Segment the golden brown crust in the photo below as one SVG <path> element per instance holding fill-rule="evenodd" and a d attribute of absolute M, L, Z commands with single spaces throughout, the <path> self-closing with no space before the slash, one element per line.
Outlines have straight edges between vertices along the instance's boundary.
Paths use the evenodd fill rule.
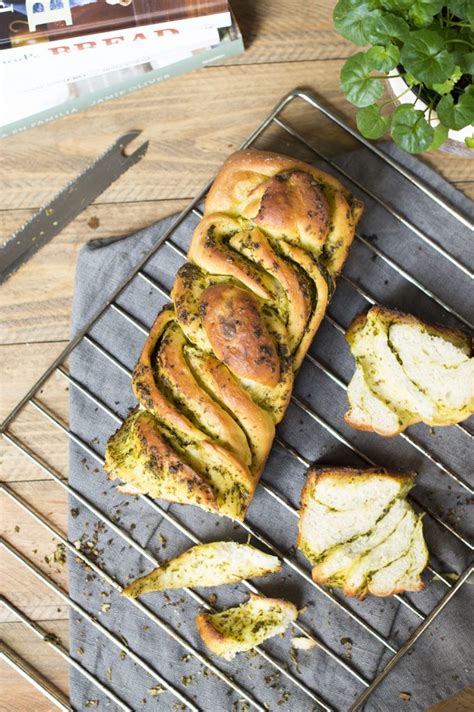
<path fill-rule="evenodd" d="M 416 472 L 403 472 L 383 467 L 355 468 L 348 466 L 337 467 L 329 466 L 322 466 L 312 465 L 308 471 L 308 475 L 302 495 L 311 480 L 314 485 L 326 478 L 339 477 L 349 478 L 376 475 L 385 476 L 403 481 L 407 483 L 416 479 Z"/>
<path fill-rule="evenodd" d="M 348 195 L 347 191 L 335 177 L 320 170 L 311 165 L 297 159 L 281 154 L 251 149 L 243 149 L 232 154 L 224 163 L 206 198 L 205 207 L 205 213 L 226 212 L 232 215 L 236 202 L 243 202 L 248 196 L 263 180 L 292 171 L 301 171 L 309 174 L 317 183 L 324 183 Z"/>
<path fill-rule="evenodd" d="M 226 640 L 223 634 L 212 625 L 209 613 L 204 613 L 204 612 L 197 615 L 195 620 L 198 632 L 204 643 L 211 651 L 217 655 L 222 655 L 226 650 Z"/>
<path fill-rule="evenodd" d="M 201 429 L 241 458 L 248 466 L 251 461 L 251 455 L 245 435 L 234 419 L 212 398 L 203 389 L 197 381 L 185 357 L 184 351 L 187 342 L 182 331 L 176 323 L 168 327 L 164 338 L 157 353 L 156 363 L 159 375 L 166 383 L 171 392 L 192 412 Z"/>
<path fill-rule="evenodd" d="M 284 239 L 322 257 L 331 273 L 337 275 L 341 269 L 354 236 L 355 227 L 363 211 L 362 203 L 353 198 L 337 179 L 311 165 L 284 155 L 247 149 L 235 153 L 225 162 L 208 194 L 205 205 L 205 214 L 225 213 L 231 216 L 242 216 L 252 221 L 277 239 Z"/>
<path fill-rule="evenodd" d="M 260 229 L 253 229 L 248 231 L 238 233 L 229 240 L 230 245 L 249 259 L 257 259 L 259 267 L 263 268 L 267 274 L 272 276 L 275 281 L 274 293 L 278 292 L 278 282 L 287 299 L 287 326 L 290 348 L 294 349 L 299 344 L 312 311 L 311 296 L 304 273 L 296 272 L 296 264 L 306 268 L 302 263 L 305 258 L 311 259 L 310 255 L 303 250 L 283 241 L 278 244 L 283 256 L 279 255 L 272 246 L 269 240 Z M 293 260 L 293 264 L 288 262 L 288 257 Z"/>
<path fill-rule="evenodd" d="M 368 311 L 356 316 L 352 321 L 346 331 L 345 337 L 350 345 L 352 339 L 357 332 L 363 327 L 367 320 Z"/>
<path fill-rule="evenodd" d="M 189 420 L 163 393 L 156 384 L 154 373 L 154 357 L 157 344 L 168 326 L 174 319 L 174 310 L 169 304 L 160 312 L 151 329 L 133 373 L 132 378 L 132 388 L 137 399 L 142 406 L 153 413 L 163 421 L 187 435 L 201 440 L 205 440 L 205 435 L 195 428 Z"/>
<path fill-rule="evenodd" d="M 320 251 L 325 241 L 328 229 L 330 216 L 328 202 L 319 184 L 307 172 L 297 171 L 286 176 L 280 174 L 263 182 L 250 193 L 248 202 L 242 211 L 242 215 L 256 224 L 270 234 L 290 236 L 295 240 L 301 236 L 303 242 L 314 246 L 315 250 Z"/>
<path fill-rule="evenodd" d="M 218 284 L 207 288 L 201 297 L 200 310 L 204 326 L 215 355 L 238 376 L 274 388 L 280 380 L 280 365 L 275 346 L 266 327 L 256 298 L 249 292 L 233 285 Z"/>
<path fill-rule="evenodd" d="M 196 502 L 212 511 L 217 511 L 216 498 L 211 488 L 175 451 L 164 439 L 155 427 L 152 421 L 143 415 L 137 423 L 138 429 L 137 435 L 143 446 L 152 458 L 175 477 L 177 491 L 182 493 L 179 497 L 181 502 Z M 166 498 L 165 493 L 159 494 L 159 490 L 149 492 L 153 496 L 160 496 Z"/>
<path fill-rule="evenodd" d="M 382 437 L 389 438 L 395 437 L 406 430 L 409 427 L 420 422 L 420 417 L 414 417 L 410 419 L 405 419 L 398 429 L 389 431 L 385 430 L 378 426 L 376 427 L 360 421 L 353 417 L 350 409 L 343 416 L 345 422 L 351 427 L 355 429 L 367 432 L 374 432 Z M 460 421 L 459 417 L 449 417 L 448 416 L 438 419 L 423 419 L 423 422 L 430 427 L 445 426 L 453 425 L 459 423 Z"/>
<path fill-rule="evenodd" d="M 284 251 L 287 255 L 303 268 L 314 284 L 315 294 L 315 303 L 312 314 L 309 318 L 306 323 L 305 331 L 302 336 L 294 356 L 293 367 L 296 372 L 298 370 L 324 317 L 329 300 L 329 285 L 321 270 L 320 266 L 312 256 L 300 248 L 292 245 L 287 245 Z"/>
<path fill-rule="evenodd" d="M 174 321 L 174 310 L 166 306 L 155 321 L 133 374 L 132 382 L 135 395 L 142 405 L 155 415 L 159 423 L 170 432 L 170 437 L 176 438 L 177 442 L 187 439 L 190 462 L 199 471 L 214 468 L 215 473 L 220 472 L 228 480 L 233 479 L 235 486 L 242 488 L 242 497 L 244 491 L 248 493 L 247 506 L 256 486 L 256 481 L 242 457 L 242 452 L 235 453 L 226 446 L 211 438 L 184 415 L 178 403 L 174 401 L 162 391 L 162 383 L 164 374 L 156 373 L 161 346 L 165 348 L 167 340 L 166 331 Z M 243 507 L 240 516 L 236 513 L 235 518 L 243 517 L 246 507 Z M 219 506 L 224 510 L 224 502 Z M 230 488 L 228 482 L 224 489 Z M 218 405 L 214 404 L 217 411 Z"/>
<path fill-rule="evenodd" d="M 219 214 L 213 214 L 208 216 L 205 215 L 195 230 L 188 254 L 188 259 L 211 274 L 233 277 L 241 282 L 262 299 L 268 299 L 274 296 L 272 289 L 273 284 L 258 267 L 242 257 L 237 251 L 230 248 L 228 239 L 239 232 L 239 223 L 228 216 Z"/>
<path fill-rule="evenodd" d="M 375 595 L 378 597 L 384 597 L 393 596 L 407 592 L 418 592 L 426 588 L 421 578 L 415 585 L 405 586 L 400 586 L 392 588 L 382 589 L 378 589 Z M 365 599 L 370 592 L 366 591 L 361 592 L 357 589 L 344 584 L 341 588 L 343 595 L 353 598 L 357 597 L 361 601 Z M 321 585 L 326 586 L 330 584 L 326 578 L 318 576 L 313 568 L 312 577 L 315 582 Z"/>

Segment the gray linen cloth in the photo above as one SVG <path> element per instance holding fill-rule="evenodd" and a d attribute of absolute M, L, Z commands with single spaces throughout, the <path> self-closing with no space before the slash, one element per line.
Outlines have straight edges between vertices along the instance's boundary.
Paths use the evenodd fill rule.
<path fill-rule="evenodd" d="M 70 557 L 70 588 L 72 597 L 121 639 L 202 710 L 247 710 L 246 703 L 127 600 L 76 560 Z M 472 678 L 469 653 L 469 601 L 473 588 L 467 584 L 366 703 L 366 711 L 422 710 L 468 685 Z M 347 405 L 342 389 L 307 360 L 298 374 L 294 392 L 356 448 L 380 464 L 419 472 L 414 498 L 464 535 L 469 535 L 468 494 L 410 443 L 400 437 L 387 440 L 348 428 L 341 419 Z M 390 657 L 389 651 L 299 574 L 285 564 L 280 574 L 255 581 L 262 593 L 286 597 L 301 607 L 300 623 L 368 680 Z M 345 180 L 346 185 L 367 204 L 360 231 L 370 244 L 384 252 L 467 319 L 474 312 L 469 278 L 370 198 Z M 319 707 L 259 655 L 246 653 L 229 662 L 214 658 L 201 643 L 193 621 L 200 607 L 184 590 L 143 596 L 146 606 L 229 675 L 254 698 L 272 710 L 311 710 Z M 99 463 L 76 444 L 71 443 L 70 484 L 160 560 L 173 557 L 194 543 L 140 498 L 120 496 L 106 478 Z M 336 159 L 343 168 L 466 264 L 474 263 L 472 233 L 374 155 L 365 149 Z M 90 243 L 79 253 L 72 328 L 75 335 L 171 223 L 169 217 L 125 239 Z M 136 710 L 180 710 L 180 702 L 79 616 L 71 614 L 71 654 Z M 440 322 L 459 326 L 459 322 L 357 239 L 343 273 L 382 303 Z M 320 648 L 290 653 L 292 632 L 265 642 L 262 647 L 337 710 L 346 710 L 364 687 Z M 151 568 L 151 564 L 71 497 L 68 534 L 122 585 Z M 71 374 L 123 419 L 134 404 L 129 377 L 84 340 L 71 356 Z M 312 462 L 364 466 L 365 461 L 292 402 L 279 431 L 281 436 Z M 260 487 L 248 512 L 247 522 L 308 571 L 308 564 L 294 548 L 298 523 L 294 515 Z M 335 591 L 335 596 L 398 648 L 419 623 L 417 616 L 394 599 L 346 600 Z M 116 311 L 109 309 L 90 331 L 90 337 L 131 370 L 146 336 Z M 411 437 L 462 476 L 468 478 L 468 436 L 455 427 L 431 429 L 421 425 L 409 429 Z M 71 388 L 71 429 L 101 455 L 117 422 L 77 389 Z M 158 503 L 204 542 L 222 539 L 247 540 L 247 532 L 239 525 L 191 507 Z M 442 573 L 460 573 L 468 563 L 468 549 L 427 515 L 423 524 L 433 566 Z M 304 479 L 304 467 L 276 443 L 262 478 L 297 508 Z M 314 340 L 310 353 L 347 383 L 354 367 L 343 336 L 326 320 Z M 166 298 L 138 276 L 118 299 L 118 304 L 149 328 Z M 419 175 L 465 215 L 472 215 L 471 203 L 420 162 L 389 147 L 396 159 Z M 368 304 L 342 277 L 328 312 L 344 326 Z M 182 259 L 172 248 L 164 244 L 146 266 L 147 273 L 169 290 Z M 116 709 L 91 684 L 71 670 L 71 697 L 74 708 Z M 247 600 L 247 593 L 241 584 L 199 591 L 220 609 Z M 406 597 L 421 611 L 427 614 L 447 589 L 427 571 L 425 592 Z M 185 250 L 198 217 L 190 215 L 172 237 Z M 277 148 L 298 155 L 300 147 L 283 138 Z M 322 169 L 332 170 L 320 160 Z"/>

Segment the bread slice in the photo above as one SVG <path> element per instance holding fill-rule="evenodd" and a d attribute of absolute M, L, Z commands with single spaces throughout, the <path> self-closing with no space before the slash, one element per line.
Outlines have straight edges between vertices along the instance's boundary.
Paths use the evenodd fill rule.
<path fill-rule="evenodd" d="M 460 331 L 430 325 L 412 316 L 377 306 L 371 308 L 367 314 L 358 316 L 348 329 L 346 337 L 356 361 L 356 368 L 348 388 L 349 410 L 345 416 L 346 422 L 354 428 L 373 431 L 385 436 L 394 436 L 412 424 L 420 421 L 430 425 L 447 425 L 462 421 L 474 413 L 474 362 L 471 339 Z"/>
<path fill-rule="evenodd" d="M 215 614 L 201 613 L 196 618 L 196 623 L 199 633 L 207 647 L 215 654 L 229 660 L 233 659 L 237 653 L 249 650 L 258 645 L 269 638 L 284 632 L 292 622 L 296 620 L 298 613 L 296 606 L 292 603 L 283 599 L 265 597 L 251 593 L 249 601 L 237 607 L 231 608 Z"/>
<path fill-rule="evenodd" d="M 148 592 L 180 588 L 201 586 L 205 587 L 236 583 L 243 580 L 276 572 L 280 570 L 281 564 L 278 558 L 267 554 L 247 544 L 242 544 L 232 541 L 219 541 L 195 546 L 177 557 L 163 564 L 148 574 L 139 578 L 128 585 L 123 591 L 124 595 L 134 598 Z"/>
<path fill-rule="evenodd" d="M 322 584 L 340 587 L 346 595 L 363 597 L 368 593 L 381 596 L 391 595 L 404 590 L 417 591 L 424 587 L 420 575 L 428 560 L 428 553 L 423 538 L 421 519 L 405 499 L 414 482 L 414 474 L 403 474 L 375 468 L 363 470 L 347 468 L 311 468 L 302 494 L 299 525 L 298 546 L 313 565 L 312 576 L 315 581 Z"/>

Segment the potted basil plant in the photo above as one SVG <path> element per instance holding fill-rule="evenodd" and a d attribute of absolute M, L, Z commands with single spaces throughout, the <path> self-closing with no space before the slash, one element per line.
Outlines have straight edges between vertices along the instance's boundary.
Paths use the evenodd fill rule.
<path fill-rule="evenodd" d="M 370 47 L 351 56 L 342 67 L 340 79 L 342 88 L 348 100 L 358 108 L 356 117 L 358 129 L 363 136 L 370 139 L 380 138 L 389 131 L 395 143 L 408 152 L 415 153 L 439 149 L 465 155 L 474 155 L 474 87 L 473 83 L 474 63 L 474 0 L 338 0 L 333 13 L 334 26 L 343 36 L 359 46 Z M 384 101 L 384 79 L 388 81 L 390 98 Z"/>

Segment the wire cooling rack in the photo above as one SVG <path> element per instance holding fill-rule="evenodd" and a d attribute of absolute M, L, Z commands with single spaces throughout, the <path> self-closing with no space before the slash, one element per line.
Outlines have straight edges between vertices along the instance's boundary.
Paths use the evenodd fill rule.
<path fill-rule="evenodd" d="M 271 147 L 270 133 L 278 130 L 280 151 L 330 167 L 343 181 L 403 225 L 411 239 L 420 241 L 461 278 L 472 277 L 470 268 L 390 203 L 348 172 L 331 152 L 323 153 L 320 145 L 331 147 L 331 135 L 337 130 L 340 136 L 334 143 L 362 147 L 381 160 L 381 169 L 389 168 L 412 185 L 414 195 L 421 193 L 465 228 L 472 228 L 470 221 L 421 180 L 377 146 L 368 142 L 310 93 L 296 89 L 281 100 L 244 143 L 242 147 Z M 118 426 L 122 419 L 102 399 L 71 375 L 65 366 L 68 356 L 84 341 L 113 367 L 130 377 L 131 371 L 91 335 L 92 327 L 111 309 L 145 337 L 149 329 L 117 302 L 125 289 L 135 282 L 142 282 L 167 300 L 169 295 L 165 286 L 147 272 L 147 263 L 164 244 L 182 261 L 186 253 L 173 238 L 178 227 L 192 214 L 200 218 L 199 206 L 211 184 L 212 180 L 180 214 L 91 320 L 73 339 L 2 423 L 3 437 L 109 529 L 153 565 L 160 565 L 157 557 L 134 539 L 133 532 L 124 530 L 112 518 L 69 484 L 55 467 L 12 431 L 12 426 L 27 405 L 31 407 L 99 464 L 103 463 L 103 456 L 75 433 L 49 408 L 41 402 L 40 391 L 56 372 Z M 267 535 L 246 522 L 239 525 L 248 534 L 282 559 L 296 579 L 300 578 L 333 604 L 382 648 L 386 656 L 383 668 L 371 679 L 362 674 L 356 665 L 317 636 L 317 622 L 313 628 L 299 622 L 293 624 L 297 633 L 315 641 L 321 654 L 329 656 L 341 675 L 350 676 L 361 689 L 349 712 L 357 711 L 447 605 L 465 583 L 473 569 L 473 564 L 458 572 L 455 582 L 444 574 L 442 557 L 437 553 L 437 567 L 430 561 L 429 571 L 440 593 L 436 603 L 428 612 L 422 612 L 415 602 L 416 596 L 395 596 L 412 619 L 411 630 L 398 648 L 341 597 L 313 582 L 309 571 L 294 557 L 285 552 Z M 167 679 L 117 634 L 109 630 L 12 544 L 2 539 L 2 546 L 32 574 L 121 651 L 125 651 L 136 664 L 189 709 L 199 710 L 199 700 L 195 701 L 174 683 Z M 452 323 L 462 327 L 470 326 L 468 315 L 408 268 L 395 256 L 359 232 L 355 237 L 372 259 L 378 258 L 386 268 L 423 299 L 429 301 Z M 130 605 L 135 607 L 222 681 L 253 709 L 268 709 L 260 699 L 220 668 L 219 663 L 194 647 L 182 633 L 138 600 L 131 600 Z M 461 473 L 463 468 L 450 454 L 429 447 L 416 430 L 411 429 L 398 437 L 429 467 L 449 480 L 449 487 L 462 495 L 474 491 Z M 106 683 L 93 674 L 13 603 L 2 597 L 2 602 L 13 616 L 54 650 L 120 709 L 132 709 Z M 2 492 L 43 526 L 112 588 L 121 593 L 122 585 L 74 544 L 28 502 L 6 484 L 2 484 Z M 376 464 L 370 454 L 341 431 L 340 424 L 322 416 L 304 399 L 294 393 L 291 403 L 338 446 L 346 448 L 369 465 Z M 309 709 L 334 710 L 329 689 L 315 689 L 260 646 L 255 652 L 308 699 Z M 426 511 L 426 519 L 435 529 L 441 548 L 448 539 L 465 552 L 472 551 L 473 546 L 454 521 L 441 515 L 427 502 L 411 497 L 416 508 Z M 3 659 L 25 676 L 60 709 L 72 709 L 68 701 L 6 647 L 2 652 Z M 199 537 L 159 503 L 142 495 L 140 504 L 150 508 L 194 544 L 199 543 Z M 313 353 L 307 353 L 306 362 L 337 386 L 343 400 L 346 383 L 335 370 Z M 339 280 L 368 306 L 379 300 L 345 269 Z M 297 518 L 297 510 L 279 490 L 263 478 L 260 487 L 288 514 Z M 307 128 L 317 118 L 327 122 L 328 133 L 324 141 L 316 141 L 311 130 L 295 128 L 291 116 L 303 115 L 302 126 Z M 303 468 L 310 464 L 309 459 L 280 432 L 275 443 Z M 473 433 L 467 423 L 454 426 L 455 440 L 470 441 Z M 327 314 L 324 321 L 340 335 L 346 330 L 337 316 Z M 196 592 L 188 589 L 185 593 L 206 610 L 213 610 L 209 602 Z M 251 582 L 243 582 L 248 591 L 258 593 L 257 589 Z"/>

